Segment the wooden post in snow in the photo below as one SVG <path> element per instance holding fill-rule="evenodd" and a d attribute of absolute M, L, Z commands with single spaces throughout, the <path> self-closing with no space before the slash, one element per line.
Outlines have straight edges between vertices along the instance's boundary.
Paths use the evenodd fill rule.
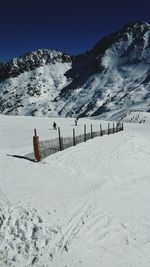
<path fill-rule="evenodd" d="M 76 144 L 75 137 L 75 129 L 73 129 L 73 146 L 77 145 Z"/>
<path fill-rule="evenodd" d="M 115 129 L 114 124 L 113 122 L 113 135 L 115 133 Z"/>
<path fill-rule="evenodd" d="M 110 123 L 108 123 L 108 136 L 110 133 Z"/>
<path fill-rule="evenodd" d="M 41 152 L 40 147 L 39 136 L 37 136 L 37 132 L 35 128 L 34 130 L 33 143 L 34 155 L 36 160 L 39 161 L 41 160 Z"/>
<path fill-rule="evenodd" d="M 103 134 L 102 129 L 102 125 L 100 123 L 100 136 L 104 135 Z"/>
<path fill-rule="evenodd" d="M 59 143 L 59 147 L 60 151 L 63 150 L 62 144 L 62 140 L 60 132 L 60 127 L 58 127 L 58 133 Z"/>
<path fill-rule="evenodd" d="M 84 126 L 84 142 L 86 142 L 86 123 Z"/>
<path fill-rule="evenodd" d="M 116 121 L 116 134 L 118 131 L 118 123 Z"/>
<path fill-rule="evenodd" d="M 93 134 L 92 125 L 91 123 L 91 140 L 93 138 Z"/>

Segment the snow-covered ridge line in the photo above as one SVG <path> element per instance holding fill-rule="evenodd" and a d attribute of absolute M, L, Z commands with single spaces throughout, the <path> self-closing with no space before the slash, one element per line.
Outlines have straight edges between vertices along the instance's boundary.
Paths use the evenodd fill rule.
<path fill-rule="evenodd" d="M 0 66 L 0 80 L 4 80 L 12 77 L 16 77 L 22 73 L 29 71 L 31 71 L 39 67 L 60 62 L 60 63 L 71 62 L 72 60 L 70 55 L 69 54 L 54 50 L 42 49 L 38 49 L 38 50 L 30 52 L 28 52 L 22 56 L 19 57 L 11 60 L 5 63 L 1 63 Z"/>

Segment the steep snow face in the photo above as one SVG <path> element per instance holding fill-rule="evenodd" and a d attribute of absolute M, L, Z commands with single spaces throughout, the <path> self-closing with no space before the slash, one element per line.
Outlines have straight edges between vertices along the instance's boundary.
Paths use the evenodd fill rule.
<path fill-rule="evenodd" d="M 140 109 L 145 107 L 145 110 L 149 110 L 150 100 L 149 84 L 150 78 L 150 69 L 149 65 L 150 61 L 150 27 L 147 23 L 143 23 L 127 24 L 121 31 L 103 39 L 84 57 L 88 58 L 90 62 L 86 68 L 85 72 L 91 68 L 90 75 L 86 77 L 85 82 L 77 82 L 78 77 L 73 80 L 67 87 L 68 90 L 62 90 L 62 101 L 64 98 L 64 104 L 61 111 L 61 114 L 73 115 L 77 113 L 81 116 L 87 116 L 102 114 L 102 113 L 115 111 L 126 108 L 128 109 L 133 108 Z M 84 73 L 83 62 L 86 58 L 81 58 L 81 62 L 77 63 L 81 69 L 80 73 Z M 71 90 L 75 82 L 78 84 L 77 89 Z M 94 73 L 92 72 L 94 68 L 95 67 Z M 95 65 L 92 65 L 94 61 Z"/>
<path fill-rule="evenodd" d="M 58 114 L 53 112 L 54 108 L 53 101 L 58 95 L 62 87 L 67 84 L 67 80 L 64 74 L 71 66 L 70 62 L 67 63 L 57 62 L 55 64 L 51 64 L 42 66 L 35 69 L 31 71 L 27 71 L 17 77 L 13 78 L 9 78 L 2 83 L 2 90 L 0 91 L 1 111 L 2 113 L 7 114 L 19 115 L 23 114 L 28 115 L 34 115 L 32 116 L 38 115 L 42 116 L 47 115 L 53 116 Z"/>
<path fill-rule="evenodd" d="M 31 116 L 40 115 L 42 116 L 47 115 L 54 116 L 58 113 L 53 112 L 54 108 L 53 105 L 53 101 L 58 95 L 61 89 L 68 84 L 69 81 L 63 74 L 71 68 L 71 58 L 69 55 L 53 50 L 42 49 L 35 51 L 25 54 L 25 55 L 7 62 L 0 65 L 0 77 L 1 81 L 0 86 L 0 112 L 4 114 L 19 115 L 23 114 L 26 115 L 33 115 Z"/>
<path fill-rule="evenodd" d="M 84 54 L 73 57 L 56 51 L 44 50 L 38 50 L 7 63 L 0 65 L 0 76 L 1 80 L 0 87 L 0 101 L 1 113 L 6 114 L 31 115 L 68 116 L 86 116 L 99 115 L 132 108 L 141 110 L 149 111 L 150 107 L 150 93 L 149 89 L 150 77 L 150 25 L 145 22 L 137 22 L 125 25 L 119 32 L 114 33 L 109 36 L 104 38 L 94 46 L 94 48 Z"/>
<path fill-rule="evenodd" d="M 4 80 L 11 77 L 16 77 L 22 73 L 35 69 L 38 67 L 47 65 L 48 64 L 54 64 L 57 62 L 63 62 L 61 63 L 67 62 L 71 62 L 71 57 L 67 54 L 63 53 L 59 51 L 44 49 L 38 49 L 38 50 L 31 52 L 29 52 L 24 55 L 9 61 L 6 63 L 1 63 L 0 66 L 0 80 Z"/>

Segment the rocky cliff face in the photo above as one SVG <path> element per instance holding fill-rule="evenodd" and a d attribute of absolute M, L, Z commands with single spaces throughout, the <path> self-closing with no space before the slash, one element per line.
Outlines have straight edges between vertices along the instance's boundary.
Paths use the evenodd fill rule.
<path fill-rule="evenodd" d="M 89 51 L 81 55 L 75 57 L 55 51 L 45 50 L 38 50 L 30 53 L 6 63 L 0 64 L 0 109 L 1 113 L 6 114 L 33 115 L 43 115 L 54 116 L 58 115 L 65 116 L 86 116 L 111 114 L 126 109 L 139 109 L 150 110 L 150 92 L 149 88 L 150 78 L 150 24 L 143 22 L 137 22 L 125 25 L 120 31 L 102 39 Z"/>
<path fill-rule="evenodd" d="M 18 58 L 12 60 L 6 63 L 0 64 L 0 112 L 4 114 L 25 115 L 46 115 L 53 112 L 53 106 L 52 102 L 56 96 L 58 96 L 60 90 L 66 82 L 66 78 L 64 74 L 71 66 L 71 56 L 57 51 L 54 51 L 42 49 L 40 50 L 34 51 L 26 54 Z"/>
<path fill-rule="evenodd" d="M 9 61 L 5 63 L 1 63 L 0 66 L 0 80 L 4 80 L 12 77 L 16 77 L 25 72 L 30 71 L 42 66 L 49 64 L 54 64 L 57 62 L 63 62 L 61 63 L 70 62 L 71 60 L 71 56 L 67 55 L 69 54 L 62 53 L 58 51 L 53 50 L 53 51 L 45 49 L 41 49 L 31 52 L 29 52 L 24 55 Z"/>

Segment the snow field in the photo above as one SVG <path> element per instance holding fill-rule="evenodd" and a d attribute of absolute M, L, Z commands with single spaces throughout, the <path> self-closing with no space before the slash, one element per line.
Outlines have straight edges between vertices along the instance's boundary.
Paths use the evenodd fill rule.
<path fill-rule="evenodd" d="M 150 116 L 146 113 L 146 124 L 125 124 L 125 131 L 112 135 L 95 138 L 86 142 L 57 153 L 36 164 L 22 159 L 9 157 L 5 154 L 23 154 L 29 152 L 32 146 L 32 131 L 36 127 L 43 140 L 49 137 L 54 138 L 55 133 L 52 129 L 52 124 L 54 119 L 46 118 L 16 117 L 0 116 L 0 123 L 1 127 L 0 134 L 0 208 L 0 261 L 2 266 L 31 266 L 46 267 L 51 266 L 59 267 L 68 266 L 73 267 L 77 266 L 126 267 L 149 267 L 150 258 L 149 254 L 150 244 L 150 208 L 149 204 L 150 170 L 149 164 L 150 160 L 150 142 L 149 138 L 150 122 Z M 61 128 L 64 136 L 69 136 L 74 126 L 74 119 L 55 119 Z M 96 130 L 101 122 L 99 120 L 81 119 L 77 128 L 78 133 L 82 132 L 85 122 L 90 126 L 91 122 Z M 107 125 L 107 121 L 101 125 Z"/>

